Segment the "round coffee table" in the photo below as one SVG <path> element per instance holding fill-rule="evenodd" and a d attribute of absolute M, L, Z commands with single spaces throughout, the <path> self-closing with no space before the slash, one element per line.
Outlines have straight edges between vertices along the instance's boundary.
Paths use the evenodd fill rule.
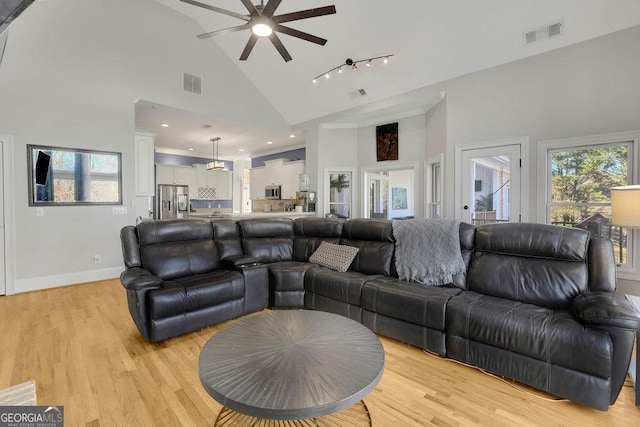
<path fill-rule="evenodd" d="M 319 311 L 289 310 L 265 313 L 244 318 L 226 327 L 211 337 L 202 349 L 199 360 L 200 379 L 207 392 L 217 401 L 227 408 L 245 415 L 269 420 L 299 420 L 321 417 L 352 406 L 357 403 L 377 385 L 384 371 L 384 350 L 378 338 L 366 327 L 346 317 Z"/>

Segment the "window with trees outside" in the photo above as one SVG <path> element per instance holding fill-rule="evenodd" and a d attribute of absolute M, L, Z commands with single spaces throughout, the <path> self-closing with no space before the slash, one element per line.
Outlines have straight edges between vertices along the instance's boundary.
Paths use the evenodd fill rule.
<path fill-rule="evenodd" d="M 554 149 L 548 151 L 548 158 L 550 169 L 549 220 L 552 224 L 582 228 L 589 231 L 592 235 L 610 238 L 614 245 L 616 262 L 623 267 L 632 261 L 627 257 L 630 252 L 630 242 L 628 230 L 611 223 L 611 200 L 610 187 L 625 185 L 631 182 L 633 141 L 617 143 Z"/>
<path fill-rule="evenodd" d="M 29 206 L 61 206 L 99 204 L 104 205 L 118 205 L 122 203 L 121 154 L 101 151 L 46 146 L 27 145 L 29 176 Z"/>

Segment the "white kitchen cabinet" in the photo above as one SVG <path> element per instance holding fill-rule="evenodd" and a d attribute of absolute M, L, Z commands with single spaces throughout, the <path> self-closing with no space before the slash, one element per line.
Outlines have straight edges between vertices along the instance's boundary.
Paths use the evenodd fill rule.
<path fill-rule="evenodd" d="M 232 191 L 232 182 L 233 172 L 216 170 L 218 171 L 211 171 L 215 181 L 216 195 L 216 199 L 221 200 L 232 200 L 233 196 Z"/>
<path fill-rule="evenodd" d="M 157 184 L 175 184 L 175 173 L 174 166 L 170 165 L 158 164 L 156 166 L 156 178 Z"/>
<path fill-rule="evenodd" d="M 135 196 L 142 197 L 147 197 L 154 196 L 155 192 L 154 171 L 154 142 L 155 134 L 141 131 L 136 131 L 134 140 L 135 154 Z"/>
<path fill-rule="evenodd" d="M 287 162 L 282 165 L 282 175 L 281 198 L 284 199 L 294 199 L 299 188 L 299 175 L 305 172 L 305 161 L 295 161 L 293 162 Z"/>
<path fill-rule="evenodd" d="M 232 178 L 233 172 L 221 170 L 207 170 L 206 165 L 204 164 L 195 164 L 196 173 L 197 187 L 213 189 L 214 187 L 216 189 L 215 198 L 210 200 L 232 200 L 233 196 L 232 191 Z"/>
<path fill-rule="evenodd" d="M 286 160 L 284 159 L 276 159 L 274 160 L 265 161 L 266 177 L 265 185 L 282 185 L 283 179 L 283 165 Z"/>
<path fill-rule="evenodd" d="M 265 199 L 265 188 L 267 184 L 266 179 L 266 167 L 258 167 L 250 169 L 250 199 L 254 200 L 261 199 Z"/>
<path fill-rule="evenodd" d="M 189 186 L 189 194 L 190 198 L 196 198 L 197 190 L 196 169 L 190 166 L 178 166 L 174 165 L 156 164 L 156 179 L 158 184 L 166 184 L 185 185 Z"/>

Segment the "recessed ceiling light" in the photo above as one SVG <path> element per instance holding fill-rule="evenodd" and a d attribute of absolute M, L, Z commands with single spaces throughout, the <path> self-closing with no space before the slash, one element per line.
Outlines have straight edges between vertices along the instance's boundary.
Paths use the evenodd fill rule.
<path fill-rule="evenodd" d="M 192 148 L 188 148 L 189 151 L 194 151 L 194 149 Z"/>
<path fill-rule="evenodd" d="M 265 142 L 270 145 L 273 144 L 273 143 L 274 142 L 270 141 Z"/>
<path fill-rule="evenodd" d="M 210 128 L 213 126 L 209 124 L 204 124 L 200 127 L 205 128 Z"/>
<path fill-rule="evenodd" d="M 244 148 L 241 148 L 237 151 L 242 152 L 246 151 L 245 150 Z"/>
<path fill-rule="evenodd" d="M 291 138 L 295 138 L 296 137 L 295 134 L 290 134 L 289 137 Z"/>
<path fill-rule="evenodd" d="M 167 128 L 165 127 L 169 127 L 169 125 L 165 123 L 162 123 L 161 126 Z"/>

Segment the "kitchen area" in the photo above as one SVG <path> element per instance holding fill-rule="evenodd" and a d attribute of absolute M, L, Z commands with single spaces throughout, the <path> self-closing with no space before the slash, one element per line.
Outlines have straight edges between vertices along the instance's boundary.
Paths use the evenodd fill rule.
<path fill-rule="evenodd" d="M 136 134 L 137 150 L 137 177 L 148 184 L 153 183 L 153 196 L 138 197 L 138 210 L 139 220 L 168 219 L 197 219 L 273 217 L 288 217 L 317 216 L 317 193 L 309 187 L 309 177 L 305 172 L 305 161 L 300 159 L 300 150 L 293 155 L 287 152 L 281 153 L 283 157 L 262 161 L 258 167 L 251 167 L 255 162 L 222 161 L 148 151 L 153 144 L 152 135 L 140 133 Z M 146 185 L 136 185 L 149 190 Z"/>

